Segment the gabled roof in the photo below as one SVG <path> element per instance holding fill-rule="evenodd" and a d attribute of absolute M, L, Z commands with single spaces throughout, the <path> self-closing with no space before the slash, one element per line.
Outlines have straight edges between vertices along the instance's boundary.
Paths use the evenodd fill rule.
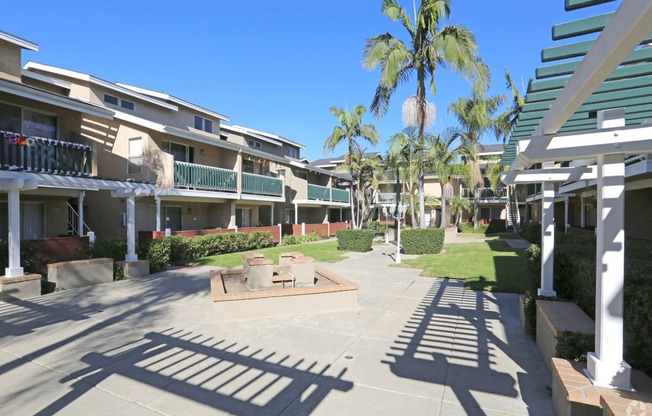
<path fill-rule="evenodd" d="M 22 68 L 27 71 L 38 70 L 70 78 L 88 82 L 131 97 L 174 111 L 178 111 L 178 107 L 168 103 L 143 94 L 138 93 L 110 82 L 97 78 L 88 74 L 48 65 L 38 63 L 29 61 Z"/>
<path fill-rule="evenodd" d="M 138 93 L 150 96 L 162 100 L 171 102 L 180 105 L 225 121 L 229 121 L 228 117 L 219 113 L 212 111 L 176 97 L 166 93 L 158 92 L 135 86 L 117 82 L 116 85 Z"/>
<path fill-rule="evenodd" d="M 16 45 L 24 49 L 30 50 L 38 53 L 38 45 L 29 41 L 3 31 L 0 31 L 0 39 Z"/>
<path fill-rule="evenodd" d="M 542 134 L 570 133 L 597 129 L 597 111 L 625 107 L 625 122 L 627 126 L 638 125 L 652 117 L 652 40 L 650 33 L 652 27 L 637 10 L 638 5 L 622 2 L 615 13 L 607 13 L 555 25 L 552 30 L 552 39 L 557 42 L 582 36 L 582 41 L 560 45 L 542 50 L 542 62 L 555 62 L 554 64 L 537 68 L 535 81 L 530 84 L 514 130 L 506 147 L 501 163 L 508 166 L 514 163 L 519 140 Z M 614 1 L 612 0 L 567 0 L 566 11 Z M 595 80 L 596 85 L 588 85 L 584 80 Z M 620 36 L 623 30 L 628 30 L 628 36 Z M 584 40 L 588 34 L 595 39 Z M 572 113 L 565 114 L 571 108 Z"/>

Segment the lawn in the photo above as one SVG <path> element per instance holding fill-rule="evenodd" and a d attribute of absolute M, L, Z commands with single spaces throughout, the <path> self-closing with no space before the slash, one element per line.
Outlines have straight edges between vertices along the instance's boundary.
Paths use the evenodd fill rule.
<path fill-rule="evenodd" d="M 526 259 L 523 250 L 511 248 L 506 242 L 495 240 L 496 241 L 461 244 L 449 244 L 444 247 L 445 252 L 439 254 L 423 255 L 415 259 L 404 259 L 402 266 L 423 269 L 422 276 L 443 277 L 463 279 L 467 288 L 475 290 L 486 290 L 500 292 L 522 293 L 529 288 L 529 283 Z"/>
<path fill-rule="evenodd" d="M 337 241 L 328 241 L 330 242 L 309 243 L 294 245 L 285 245 L 266 248 L 258 250 L 254 250 L 251 252 L 264 253 L 265 257 L 274 260 L 274 264 L 278 264 L 278 257 L 281 252 L 300 252 L 307 256 L 313 257 L 317 262 L 336 262 L 345 259 L 346 252 L 337 250 Z M 194 266 L 203 265 L 229 268 L 233 268 L 242 265 L 242 258 L 243 252 L 236 252 L 195 259 L 185 262 L 184 265 Z"/>

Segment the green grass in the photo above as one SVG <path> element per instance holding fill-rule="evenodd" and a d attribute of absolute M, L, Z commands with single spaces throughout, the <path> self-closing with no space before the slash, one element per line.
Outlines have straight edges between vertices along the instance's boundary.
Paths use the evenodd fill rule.
<path fill-rule="evenodd" d="M 275 264 L 278 264 L 278 257 L 281 252 L 300 252 L 307 256 L 314 257 L 317 262 L 337 262 L 346 258 L 343 254 L 348 253 L 337 250 L 337 241 L 332 241 L 321 243 L 308 243 L 293 245 L 286 245 L 278 246 L 257 250 L 250 251 L 264 253 L 266 258 L 273 259 Z M 230 268 L 236 267 L 242 265 L 242 254 L 246 252 L 237 252 L 212 256 L 191 260 L 183 263 L 184 265 L 193 266 L 203 265 Z"/>
<path fill-rule="evenodd" d="M 453 278 L 465 280 L 465 286 L 470 289 L 503 292 L 522 293 L 529 288 L 527 265 L 524 250 L 514 249 L 503 241 L 495 240 L 496 241 L 461 244 L 449 244 L 444 246 L 445 252 L 439 254 L 423 255 L 416 259 L 403 260 L 403 267 L 410 267 L 423 269 L 422 276 Z"/>
<path fill-rule="evenodd" d="M 479 233 L 458 233 L 457 236 L 464 237 L 482 239 L 491 239 L 495 240 L 510 239 L 520 239 L 519 235 L 509 232 L 504 233 L 487 234 Z"/>

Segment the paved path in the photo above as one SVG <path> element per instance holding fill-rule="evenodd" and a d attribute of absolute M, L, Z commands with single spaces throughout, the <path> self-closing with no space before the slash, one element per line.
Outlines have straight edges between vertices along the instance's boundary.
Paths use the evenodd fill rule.
<path fill-rule="evenodd" d="M 468 291 L 457 281 L 418 277 L 419 270 L 390 267 L 392 246 L 378 245 L 370 253 L 352 253 L 346 261 L 323 265 L 360 285 L 358 309 L 230 322 L 210 319 L 208 267 L 182 269 L 138 279 L 55 293 L 30 301 L 0 307 L 0 411 L 1 415 L 212 415 L 216 414 L 271 415 L 554 415 L 549 391 L 550 377 L 533 342 L 520 330 L 516 295 Z"/>

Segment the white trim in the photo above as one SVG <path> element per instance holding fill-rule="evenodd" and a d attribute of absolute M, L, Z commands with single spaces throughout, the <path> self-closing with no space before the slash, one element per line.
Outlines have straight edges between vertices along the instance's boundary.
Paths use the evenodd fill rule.
<path fill-rule="evenodd" d="M 264 136 L 259 134 L 253 133 L 245 128 L 238 126 L 224 125 L 219 126 L 221 129 L 238 133 L 249 136 L 268 143 L 278 146 L 282 146 L 282 142 Z M 247 141 L 248 143 L 248 138 L 245 138 Z"/>
<path fill-rule="evenodd" d="M 21 38 L 3 31 L 0 31 L 0 39 L 19 46 L 24 49 L 30 50 L 38 53 L 39 48 L 37 44 L 34 43 Z"/>
<path fill-rule="evenodd" d="M 59 87 L 70 90 L 72 84 L 69 82 L 55 78 L 50 77 L 37 73 L 25 70 L 26 69 L 21 69 L 21 76 L 30 78 L 46 83 Z"/>
<path fill-rule="evenodd" d="M 323 200 L 324 201 L 314 200 L 295 200 L 291 202 L 294 204 L 300 205 L 303 207 L 350 207 L 350 203 L 336 202 L 329 201 Z"/>
<path fill-rule="evenodd" d="M 269 133 L 263 131 L 252 129 L 244 126 L 234 125 L 232 127 L 243 129 L 252 134 L 256 134 L 260 135 L 283 142 L 298 147 L 302 149 L 306 149 L 306 146 L 296 142 L 290 140 L 275 134 Z"/>
<path fill-rule="evenodd" d="M 597 179 L 597 171 L 594 165 L 589 167 L 563 168 L 540 169 L 520 171 L 510 171 L 500 174 L 501 182 L 509 185 L 516 184 L 541 183 L 546 182 L 555 182 L 578 181 Z"/>
<path fill-rule="evenodd" d="M 173 102 L 176 104 L 187 107 L 198 112 L 206 114 L 224 121 L 229 121 L 228 117 L 219 113 L 207 109 L 173 96 L 166 93 L 158 92 L 144 88 L 126 84 L 124 83 L 116 82 L 116 85 L 131 90 L 140 94 L 148 95 L 152 97 Z"/>
<path fill-rule="evenodd" d="M 133 91 L 110 82 L 94 77 L 91 75 L 74 71 L 29 61 L 22 68 L 26 70 L 40 70 L 67 77 L 91 83 L 141 100 L 173 111 L 178 111 L 178 107 L 142 94 L 137 93 Z"/>
<path fill-rule="evenodd" d="M 80 112 L 86 114 L 110 120 L 113 119 L 114 111 L 97 105 L 80 101 L 43 90 L 33 87 L 0 79 L 0 92 L 4 92 L 40 102 Z"/>

